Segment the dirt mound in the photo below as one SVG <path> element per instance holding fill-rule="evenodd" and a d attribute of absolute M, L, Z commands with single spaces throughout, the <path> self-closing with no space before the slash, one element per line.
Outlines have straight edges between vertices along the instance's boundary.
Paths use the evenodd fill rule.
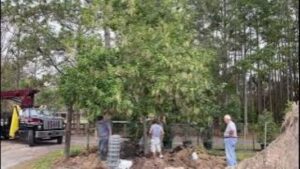
<path fill-rule="evenodd" d="M 142 157 L 144 158 L 137 158 L 134 160 L 134 164 L 131 169 L 185 169 L 223 169 L 225 166 L 225 159 L 222 157 L 212 156 L 205 153 L 197 153 L 199 158 L 198 160 L 192 160 L 191 156 L 194 151 L 198 152 L 197 151 L 197 149 L 189 148 L 183 148 L 179 147 L 181 148 L 175 148 L 175 151 L 168 153 L 165 154 L 163 159 L 157 159 L 159 158 L 154 159 L 148 158 Z"/>
<path fill-rule="evenodd" d="M 92 148 L 89 152 L 83 152 L 77 156 L 69 158 L 68 160 L 61 160 L 57 161 L 53 167 L 53 168 L 58 169 L 107 169 L 104 164 L 100 161 L 98 153 L 97 155 L 97 150 L 96 148 Z"/>
<path fill-rule="evenodd" d="M 275 140 L 264 150 L 260 152 L 253 157 L 245 160 L 238 164 L 237 169 L 295 169 L 299 169 L 298 157 L 299 159 L 299 109 L 297 104 L 293 104 L 291 111 L 286 114 L 285 120 L 282 126 L 282 131 L 279 137 Z"/>
<path fill-rule="evenodd" d="M 200 147 L 196 148 L 191 148 L 177 147 L 171 152 L 165 153 L 163 159 L 158 158 L 154 159 L 147 157 L 136 157 L 133 161 L 133 165 L 130 169 L 223 169 L 225 166 L 225 157 L 212 156 L 207 154 L 204 149 Z M 58 169 L 107 169 L 107 167 L 99 160 L 99 156 L 96 150 L 91 151 L 82 153 L 77 156 L 69 158 L 68 160 L 60 160 L 56 162 L 53 168 Z M 193 152 L 197 152 L 199 159 L 197 160 L 192 160 L 191 156 Z"/>

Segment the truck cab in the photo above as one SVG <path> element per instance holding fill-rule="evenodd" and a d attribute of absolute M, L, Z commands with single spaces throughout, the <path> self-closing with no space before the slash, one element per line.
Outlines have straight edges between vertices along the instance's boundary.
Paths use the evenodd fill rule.
<path fill-rule="evenodd" d="M 36 108 L 23 108 L 25 109 L 21 110 L 19 114 L 20 118 L 20 122 L 19 135 L 23 136 L 23 138 L 27 138 L 29 145 L 33 145 L 36 141 L 49 140 L 57 139 L 57 143 L 61 144 L 63 138 L 65 125 L 64 123 L 64 119 L 59 117 L 54 116 L 47 110 L 40 109 Z"/>

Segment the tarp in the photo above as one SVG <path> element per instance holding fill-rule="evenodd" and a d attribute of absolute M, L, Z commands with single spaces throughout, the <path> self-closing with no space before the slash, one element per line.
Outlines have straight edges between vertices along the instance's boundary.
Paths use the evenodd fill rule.
<path fill-rule="evenodd" d="M 118 169 L 130 169 L 133 164 L 133 162 L 129 160 L 120 159 L 120 163 L 119 164 Z"/>
<path fill-rule="evenodd" d="M 20 111 L 20 107 L 18 106 L 14 106 L 13 111 L 12 119 L 10 128 L 9 132 L 9 136 L 12 138 L 16 138 L 15 137 L 16 132 L 19 130 L 19 114 L 18 112 Z"/>

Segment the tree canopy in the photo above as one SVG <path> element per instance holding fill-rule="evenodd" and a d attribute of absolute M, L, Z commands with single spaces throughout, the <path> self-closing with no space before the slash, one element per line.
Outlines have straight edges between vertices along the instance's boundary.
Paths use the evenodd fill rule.
<path fill-rule="evenodd" d="M 201 47 L 198 42 L 194 40 L 196 32 L 192 25 L 193 17 L 187 13 L 193 9 L 184 1 L 177 3 L 170 1 L 164 1 L 158 4 L 153 2 L 142 3 L 137 1 L 132 7 L 128 1 L 120 4 L 109 4 L 111 11 L 119 11 L 112 15 L 115 16 L 108 21 L 107 25 L 114 24 L 112 31 L 119 35 L 119 42 L 115 48 L 109 48 L 101 47 L 78 53 L 78 61 L 76 67 L 69 68 L 66 74 L 62 76 L 62 87 L 63 91 L 72 91 L 67 96 L 71 95 L 82 108 L 86 108 L 94 115 L 109 111 L 119 114 L 126 114 L 135 116 L 153 114 L 163 114 L 175 118 L 175 120 L 183 120 L 198 123 L 204 122 L 207 118 L 217 112 L 216 105 L 215 92 L 221 89 L 221 85 L 214 84 L 213 70 L 212 63 L 215 61 L 216 55 L 212 50 Z M 123 20 L 115 24 L 116 21 Z"/>
<path fill-rule="evenodd" d="M 272 113 L 276 122 L 281 121 L 286 102 L 298 99 L 299 91 L 299 48 L 299 2 L 295 0 L 260 1 L 212 0 L 191 1 L 183 0 L 148 1 L 136 0 L 125 1 L 121 0 L 57 1 L 52 0 L 20 1 L 5 0 L 1 4 L 1 88 L 8 89 L 31 87 L 46 90 L 39 102 L 44 104 L 48 97 L 61 97 L 67 103 L 75 103 L 82 109 L 92 113 L 91 117 L 106 111 L 128 115 L 143 115 L 164 113 L 177 120 L 193 119 L 196 123 L 208 115 L 215 116 L 228 112 L 235 115 L 238 120 L 256 122 L 265 109 Z M 53 101 L 53 105 L 62 105 Z"/>

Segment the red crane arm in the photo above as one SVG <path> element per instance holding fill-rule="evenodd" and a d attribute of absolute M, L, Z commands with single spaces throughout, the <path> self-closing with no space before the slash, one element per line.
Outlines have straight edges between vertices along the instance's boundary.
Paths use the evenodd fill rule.
<path fill-rule="evenodd" d="M 34 105 L 34 95 L 39 92 L 39 90 L 29 89 L 24 89 L 22 90 L 17 90 L 5 91 L 1 91 L 1 100 L 20 100 L 21 104 L 21 108 L 26 108 L 33 107 Z"/>

